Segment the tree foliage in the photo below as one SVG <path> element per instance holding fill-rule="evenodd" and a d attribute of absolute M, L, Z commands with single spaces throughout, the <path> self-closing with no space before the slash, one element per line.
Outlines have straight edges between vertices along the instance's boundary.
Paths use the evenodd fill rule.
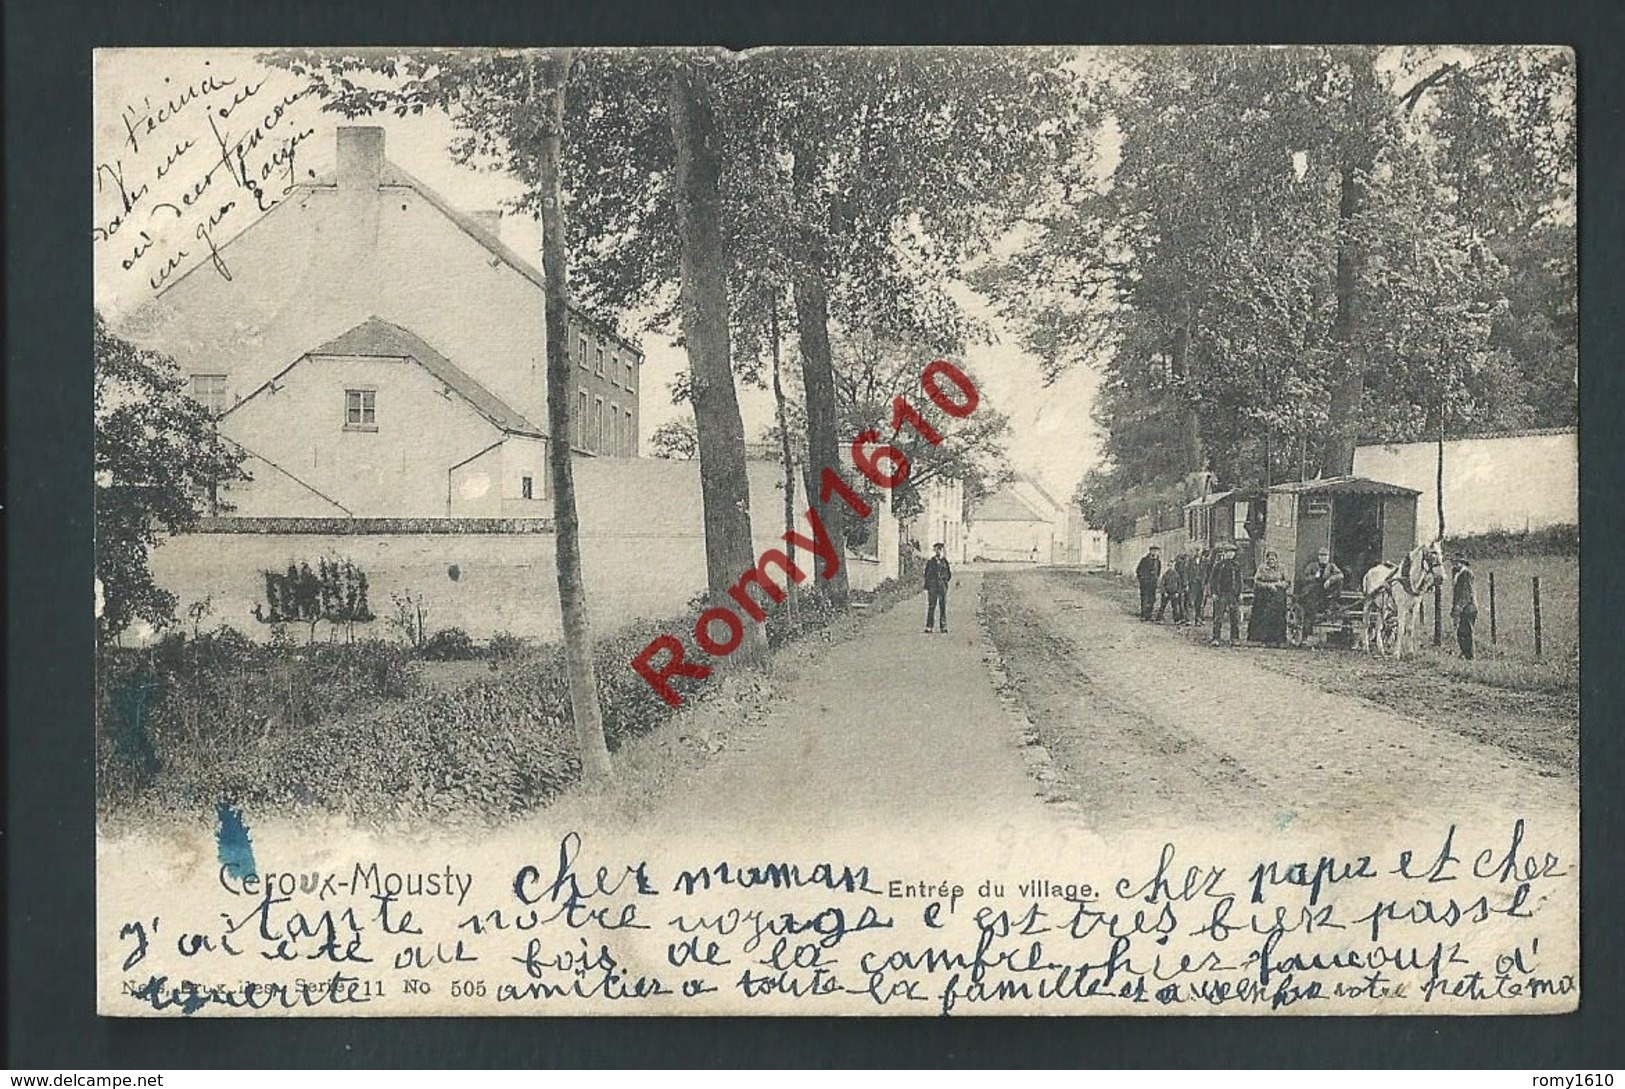
<path fill-rule="evenodd" d="M 1085 193 L 1045 210 L 1021 250 L 977 279 L 1018 322 L 1052 378 L 1073 365 L 1099 365 L 1105 373 L 1095 412 L 1107 462 L 1081 488 L 1086 507 L 1119 527 L 1173 499 L 1188 474 L 1211 471 L 1230 487 L 1347 470 L 1355 439 L 1405 440 L 1500 428 L 1574 423 L 1573 58 L 1558 50 L 1384 50 L 1337 46 L 1323 49 L 1150 49 L 1119 60 L 1102 77 L 1103 142 L 1115 146 Z"/>
<path fill-rule="evenodd" d="M 243 452 L 219 438 L 211 412 L 188 395 L 186 379 L 169 357 L 138 347 L 116 335 L 98 312 L 94 332 L 94 459 L 96 486 L 96 577 L 101 584 L 102 604 L 98 627 L 99 638 L 115 638 L 136 619 L 159 629 L 175 620 L 176 597 L 153 582 L 148 556 L 164 535 L 190 530 L 207 510 L 219 484 L 249 479 L 242 469 Z"/>

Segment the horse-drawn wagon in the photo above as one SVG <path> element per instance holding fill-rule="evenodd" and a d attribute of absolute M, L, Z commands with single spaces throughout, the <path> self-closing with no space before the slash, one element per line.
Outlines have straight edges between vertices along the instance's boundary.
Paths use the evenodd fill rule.
<path fill-rule="evenodd" d="M 1361 588 L 1368 572 L 1379 564 L 1400 565 L 1416 545 L 1418 491 L 1361 477 L 1345 476 L 1275 485 L 1269 488 L 1263 550 L 1275 552 L 1293 583 L 1288 591 L 1287 642 L 1299 646 L 1310 638 L 1317 623 L 1336 623 L 1347 637 L 1361 624 L 1366 644 L 1385 650 L 1396 636 L 1400 619 L 1391 595 L 1375 602 Z M 1345 575 L 1341 594 L 1312 619 L 1305 607 L 1305 574 L 1321 549 L 1329 550 L 1331 560 Z"/>

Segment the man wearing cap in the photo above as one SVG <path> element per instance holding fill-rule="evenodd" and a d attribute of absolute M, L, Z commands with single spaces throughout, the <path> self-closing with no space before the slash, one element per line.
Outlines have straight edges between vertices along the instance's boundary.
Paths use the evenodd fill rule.
<path fill-rule="evenodd" d="M 1329 548 L 1321 547 L 1315 560 L 1304 569 L 1299 599 L 1304 615 L 1304 628 L 1306 632 L 1313 630 L 1319 616 L 1327 611 L 1329 604 L 1336 602 L 1344 584 L 1344 574 L 1331 560 Z"/>
<path fill-rule="evenodd" d="M 1451 616 L 1456 625 L 1458 643 L 1463 659 L 1470 660 L 1474 659 L 1474 627 L 1478 613 L 1474 577 L 1469 561 L 1463 557 L 1457 557 L 1453 562 L 1454 571 Z"/>
<path fill-rule="evenodd" d="M 934 545 L 934 556 L 925 563 L 924 579 L 928 600 L 927 618 L 924 631 L 930 634 L 934 623 L 940 615 L 940 632 L 948 632 L 947 607 L 948 587 L 952 579 L 951 567 L 945 556 L 945 543 L 939 542 Z"/>
<path fill-rule="evenodd" d="M 1242 587 L 1242 576 L 1235 545 L 1229 541 L 1218 546 L 1218 555 L 1211 570 L 1209 588 L 1213 598 L 1214 614 L 1210 641 L 1211 645 L 1218 645 L 1223 620 L 1228 617 L 1231 645 L 1239 644 L 1240 637 L 1240 613 L 1239 600 Z"/>
<path fill-rule="evenodd" d="M 1153 544 L 1139 562 L 1136 568 L 1136 577 L 1139 585 L 1141 609 L 1141 620 L 1152 621 L 1162 569 L 1159 546 Z"/>

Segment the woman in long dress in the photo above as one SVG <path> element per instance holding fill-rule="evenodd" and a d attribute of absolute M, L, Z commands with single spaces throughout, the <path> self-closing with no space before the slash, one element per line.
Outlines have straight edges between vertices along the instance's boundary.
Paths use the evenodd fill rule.
<path fill-rule="evenodd" d="M 1248 641 L 1270 645 L 1285 645 L 1286 639 L 1287 592 L 1290 580 L 1275 550 L 1267 550 L 1263 564 L 1256 570 L 1254 577 L 1254 599 L 1248 627 Z"/>

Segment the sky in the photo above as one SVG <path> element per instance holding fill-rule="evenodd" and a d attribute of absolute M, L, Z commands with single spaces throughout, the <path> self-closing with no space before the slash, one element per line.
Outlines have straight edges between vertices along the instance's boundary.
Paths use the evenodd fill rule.
<path fill-rule="evenodd" d="M 114 321 L 254 223 L 292 181 L 318 176 L 332 167 L 337 117 L 322 112 L 316 100 L 298 97 L 303 83 L 291 74 L 261 66 L 251 50 L 98 50 L 95 65 L 95 233 L 96 307 Z M 1020 350 L 1015 333 L 968 287 L 953 285 L 954 294 L 994 332 L 994 344 L 969 347 L 959 361 L 978 377 L 985 402 L 1011 418 L 1011 468 L 1035 478 L 1059 499 L 1070 495 L 1084 472 L 1097 462 L 1097 439 L 1089 414 L 1099 375 L 1081 367 L 1044 388 L 1037 360 Z M 502 174 L 458 166 L 447 150 L 455 132 L 443 114 L 406 118 L 387 116 L 357 121 L 386 129 L 386 156 L 466 212 L 495 209 L 518 195 L 517 184 Z M 641 344 L 646 358 L 640 408 L 645 440 L 660 424 L 687 412 L 670 402 L 669 383 L 687 367 L 684 352 L 663 332 L 639 332 L 631 315 L 623 315 L 623 331 Z M 747 437 L 758 438 L 773 421 L 772 394 L 740 384 L 740 399 Z M 540 231 L 533 220 L 511 216 L 503 218 L 502 241 L 536 263 Z M 244 144 L 242 158 L 222 160 L 222 139 L 227 149 Z M 236 175 L 253 184 L 232 184 Z"/>

